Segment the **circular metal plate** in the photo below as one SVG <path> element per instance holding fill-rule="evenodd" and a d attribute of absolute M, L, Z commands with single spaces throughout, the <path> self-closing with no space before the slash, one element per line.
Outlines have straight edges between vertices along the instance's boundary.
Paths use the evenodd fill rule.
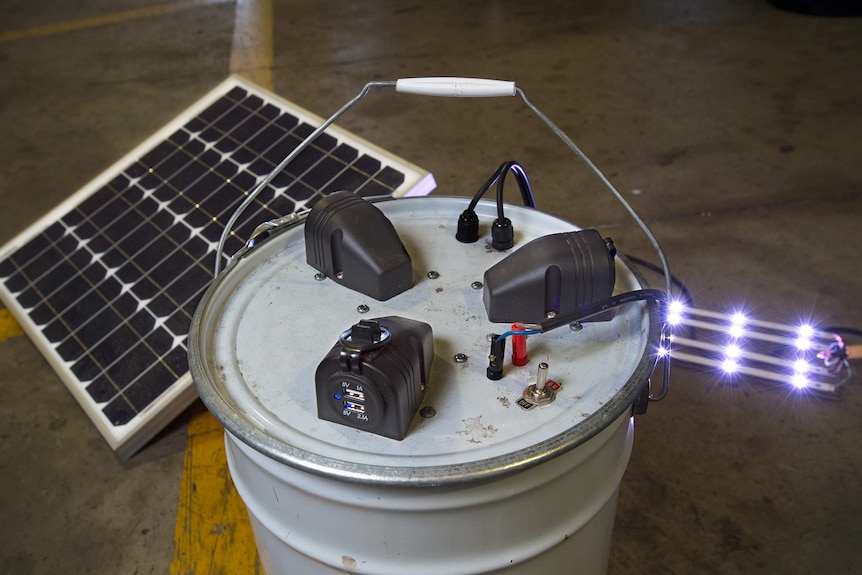
<path fill-rule="evenodd" d="M 436 485 L 498 476 L 540 463 L 588 440 L 629 408 L 652 372 L 659 329 L 655 305 L 639 303 L 621 307 L 613 321 L 586 324 L 578 333 L 565 328 L 528 338 L 529 364 L 515 368 L 507 358 L 504 377 L 498 381 L 487 380 L 488 333 L 506 331 L 509 326 L 488 323 L 480 290 L 471 284 L 481 281 L 485 270 L 508 255 L 491 249 L 487 240 L 462 245 L 454 238 L 456 219 L 466 206 L 466 198 L 429 197 L 392 200 L 376 203 L 393 223 L 413 260 L 415 287 L 383 303 L 329 281 L 319 281 L 306 261 L 302 221 L 248 252 L 215 281 L 197 310 L 190 337 L 190 369 L 202 399 L 228 430 L 259 451 L 280 462 L 318 474 L 359 482 Z M 397 441 L 318 419 L 314 388 L 314 369 L 343 331 L 361 319 L 389 315 L 401 316 L 430 323 L 434 333 L 435 357 L 428 391 L 423 406 L 433 406 L 435 417 L 416 417 L 404 441 Z M 516 229 L 516 248 L 541 235 L 577 229 L 569 223 L 536 210 L 507 205 L 507 214 Z M 550 364 L 549 377 L 564 386 L 553 403 L 527 411 L 515 404 L 541 360 Z M 618 258 L 616 292 L 646 287 Z M 486 236 L 495 214 L 495 204 L 481 201 L 477 210 Z M 467 355 L 467 361 L 455 361 L 457 354 Z"/>

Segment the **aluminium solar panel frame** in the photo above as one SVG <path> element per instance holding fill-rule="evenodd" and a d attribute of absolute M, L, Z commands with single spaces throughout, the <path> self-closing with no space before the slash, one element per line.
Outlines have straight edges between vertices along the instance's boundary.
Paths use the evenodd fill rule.
<path fill-rule="evenodd" d="M 111 424 L 87 392 L 83 384 L 71 371 L 67 361 L 63 360 L 55 348 L 12 293 L 0 281 L 0 298 L 31 339 L 90 418 L 103 437 L 120 458 L 128 458 L 136 452 L 195 400 L 196 393 L 188 371 L 125 425 L 118 426 Z M 140 158 L 195 118 L 216 101 L 238 87 L 297 117 L 300 123 L 304 122 L 316 127 L 323 121 L 320 117 L 237 76 L 231 76 L 84 186 L 0 248 L 0 261 L 4 261 L 16 251 L 62 218 L 86 199 L 105 186 Z M 325 132 L 375 158 L 384 161 L 386 166 L 394 166 L 404 174 L 404 182 L 393 191 L 393 196 L 427 195 L 437 186 L 432 174 L 334 125 Z"/>

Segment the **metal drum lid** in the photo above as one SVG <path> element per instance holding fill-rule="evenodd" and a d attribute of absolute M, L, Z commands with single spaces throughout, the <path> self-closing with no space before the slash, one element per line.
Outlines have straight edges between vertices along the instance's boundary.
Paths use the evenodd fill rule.
<path fill-rule="evenodd" d="M 490 478 L 530 467 L 580 445 L 629 409 L 652 371 L 659 330 L 657 309 L 653 304 L 636 303 L 620 308 L 612 321 L 585 324 L 577 333 L 566 327 L 528 338 L 529 364 L 516 368 L 507 356 L 504 377 L 496 382 L 486 378 L 489 348 L 488 333 L 507 331 L 508 326 L 488 322 L 479 287 L 485 270 L 508 255 L 490 248 L 490 238 L 468 245 L 455 240 L 455 222 L 468 203 L 466 198 L 429 197 L 383 201 L 376 204 L 391 220 L 413 260 L 415 287 L 383 303 L 327 280 L 321 281 L 306 262 L 302 220 L 249 251 L 216 280 L 204 297 L 194 319 L 189 345 L 191 371 L 202 400 L 231 433 L 272 459 L 309 472 L 350 481 L 396 485 L 438 485 Z M 424 405 L 433 407 L 434 417 L 417 416 L 402 442 L 317 419 L 314 379 L 315 368 L 343 331 L 363 318 L 401 316 L 429 323 L 433 328 L 435 357 Z M 507 205 L 506 214 L 516 227 L 515 248 L 545 234 L 575 230 L 574 225 L 537 210 Z M 516 404 L 541 360 L 550 364 L 549 377 L 563 386 L 553 403 L 526 411 Z M 615 292 L 644 288 L 642 280 L 617 257 Z M 476 207 L 485 235 L 496 213 L 495 204 L 483 201 Z"/>

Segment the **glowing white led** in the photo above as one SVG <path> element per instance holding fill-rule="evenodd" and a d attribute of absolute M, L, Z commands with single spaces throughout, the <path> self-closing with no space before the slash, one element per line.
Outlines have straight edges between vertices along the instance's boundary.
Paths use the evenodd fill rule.
<path fill-rule="evenodd" d="M 795 388 L 800 389 L 807 387 L 809 382 L 807 376 L 801 373 L 795 373 L 791 379 L 791 383 Z"/>
<path fill-rule="evenodd" d="M 738 364 L 735 360 L 731 359 L 726 359 L 721 363 L 721 367 L 724 372 L 728 374 L 734 374 L 738 369 Z"/>
<path fill-rule="evenodd" d="M 795 342 L 796 347 L 801 351 L 805 351 L 811 348 L 812 344 L 812 339 L 814 335 L 814 329 L 811 325 L 804 324 L 799 327 L 797 333 L 797 338 Z"/>
<path fill-rule="evenodd" d="M 674 300 L 669 303 L 668 310 L 667 321 L 671 326 L 677 325 L 682 322 L 685 306 L 680 300 Z"/>
<path fill-rule="evenodd" d="M 670 353 L 668 349 L 666 347 L 660 346 L 657 350 L 657 354 L 658 358 L 662 358 L 666 357 Z"/>
<path fill-rule="evenodd" d="M 735 344 L 730 344 L 725 347 L 724 354 L 725 352 L 725 357 L 729 359 L 734 360 L 739 358 L 742 352 L 741 348 Z"/>
<path fill-rule="evenodd" d="M 808 361 L 801 359 L 797 359 L 793 364 L 793 368 L 795 373 L 801 375 L 807 374 L 811 367 Z"/>
<path fill-rule="evenodd" d="M 745 327 L 748 320 L 747 316 L 741 312 L 734 312 L 730 318 L 730 325 L 728 329 L 728 332 L 730 336 L 737 339 L 743 336 L 745 332 Z"/>

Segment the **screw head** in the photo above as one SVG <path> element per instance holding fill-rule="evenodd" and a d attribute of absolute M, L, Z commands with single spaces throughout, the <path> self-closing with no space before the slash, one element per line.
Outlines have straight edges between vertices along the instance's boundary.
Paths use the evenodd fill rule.
<path fill-rule="evenodd" d="M 467 361 L 468 357 L 466 354 L 460 353 L 456 353 L 453 358 L 456 363 L 464 363 Z"/>
<path fill-rule="evenodd" d="M 369 310 L 370 312 L 370 307 L 365 304 L 361 304 L 357 306 L 356 311 L 363 314 L 368 312 Z"/>
<path fill-rule="evenodd" d="M 323 281 L 327 278 L 326 274 L 322 273 L 323 272 L 319 272 L 314 275 L 314 279 L 317 281 Z"/>
<path fill-rule="evenodd" d="M 424 406 L 420 411 L 420 416 L 427 419 L 436 416 L 436 411 L 433 407 L 429 406 Z"/>
<path fill-rule="evenodd" d="M 556 313 L 555 311 L 551 310 L 546 313 L 546 317 L 549 319 L 551 319 L 555 318 L 557 314 Z"/>
<path fill-rule="evenodd" d="M 435 271 L 436 270 L 432 270 L 427 272 L 427 277 L 430 279 L 438 279 L 440 275 L 439 272 Z"/>
<path fill-rule="evenodd" d="M 579 322 L 573 322 L 569 324 L 569 327 L 572 332 L 577 332 L 582 330 L 583 329 L 583 325 Z"/>
<path fill-rule="evenodd" d="M 471 283 L 471 288 L 475 290 L 478 290 L 483 288 L 484 286 L 482 282 L 478 281 L 475 281 Z"/>
<path fill-rule="evenodd" d="M 335 277 L 339 280 L 342 280 L 344 276 L 343 270 L 342 272 L 340 272 L 336 273 Z"/>

